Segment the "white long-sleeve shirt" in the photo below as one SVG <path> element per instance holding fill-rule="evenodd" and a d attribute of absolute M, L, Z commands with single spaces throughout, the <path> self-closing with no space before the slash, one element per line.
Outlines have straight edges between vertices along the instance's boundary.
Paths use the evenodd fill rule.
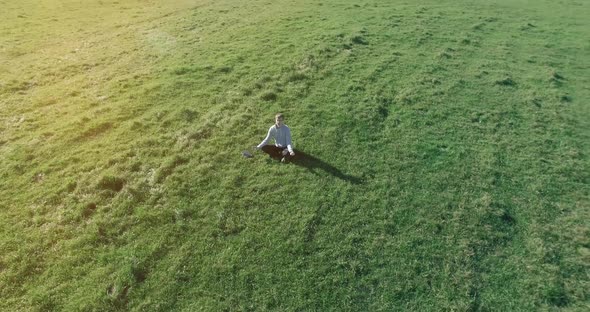
<path fill-rule="evenodd" d="M 261 148 L 267 144 L 269 140 L 274 139 L 275 141 L 275 146 L 284 148 L 286 146 L 289 152 L 293 152 L 291 140 L 291 133 L 289 127 L 285 125 L 277 128 L 276 124 L 269 128 L 267 136 L 266 135 L 265 139 L 256 147 Z"/>

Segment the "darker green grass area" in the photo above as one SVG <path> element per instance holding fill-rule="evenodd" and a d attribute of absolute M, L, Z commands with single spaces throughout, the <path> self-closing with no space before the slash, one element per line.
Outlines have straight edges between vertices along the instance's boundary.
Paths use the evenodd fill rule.
<path fill-rule="evenodd" d="M 588 5 L 579 1 L 566 3 L 514 1 L 428 1 L 418 4 L 395 1 L 182 1 L 166 4 L 90 0 L 86 5 L 48 1 L 44 10 L 31 2 L 7 5 L 0 27 L 0 97 L 0 256 L 0 310 L 63 311 L 89 310 L 212 311 L 392 311 L 582 310 L 588 305 L 587 274 L 590 252 L 588 229 L 590 187 L 588 91 Z M 251 149 L 264 138 L 276 112 L 283 112 L 292 131 L 297 155 L 288 165 Z M 241 156 L 246 149 L 255 155 L 251 159 Z"/>

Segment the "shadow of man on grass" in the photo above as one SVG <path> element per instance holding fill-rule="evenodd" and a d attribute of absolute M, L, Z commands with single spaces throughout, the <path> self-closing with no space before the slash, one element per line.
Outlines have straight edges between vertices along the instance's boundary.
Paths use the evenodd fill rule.
<path fill-rule="evenodd" d="M 294 148 L 295 156 L 287 156 L 287 161 L 292 164 L 306 168 L 314 173 L 317 168 L 330 174 L 335 177 L 353 184 L 362 184 L 363 182 L 361 178 L 360 178 L 345 174 L 342 171 L 320 159 L 302 151 Z M 273 159 L 279 161 L 284 157 L 280 152 L 281 150 L 273 146 L 267 145 L 262 148 L 262 151 L 268 155 Z"/>

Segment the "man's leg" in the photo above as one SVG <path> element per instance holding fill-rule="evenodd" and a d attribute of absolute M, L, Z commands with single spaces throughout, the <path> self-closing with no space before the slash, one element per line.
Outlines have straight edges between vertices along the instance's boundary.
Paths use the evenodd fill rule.
<path fill-rule="evenodd" d="M 281 151 L 282 153 L 282 149 L 273 145 L 266 145 L 261 148 L 261 149 L 264 153 L 268 154 L 271 158 L 277 159 L 281 159 L 283 157 Z"/>
<path fill-rule="evenodd" d="M 281 162 L 286 163 L 284 162 L 289 162 L 291 160 L 291 156 L 287 148 L 282 148 L 281 154 L 282 158 L 281 157 Z"/>

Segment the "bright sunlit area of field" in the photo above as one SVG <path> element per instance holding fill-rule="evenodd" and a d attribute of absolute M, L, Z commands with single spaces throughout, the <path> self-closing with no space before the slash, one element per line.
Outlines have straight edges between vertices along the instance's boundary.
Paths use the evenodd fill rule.
<path fill-rule="evenodd" d="M 171 0 L 0 0 L 0 311 L 588 311 L 590 301 L 590 2 L 581 0 L 556 1 L 494 0 Z M 285 163 L 253 148 L 263 140 L 280 111 L 291 131 L 296 155 Z"/>

